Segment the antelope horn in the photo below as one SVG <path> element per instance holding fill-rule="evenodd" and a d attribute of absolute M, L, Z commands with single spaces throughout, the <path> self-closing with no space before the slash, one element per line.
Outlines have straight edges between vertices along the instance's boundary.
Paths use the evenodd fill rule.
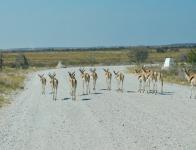
<path fill-rule="evenodd" d="M 72 75 L 69 71 L 68 73 L 71 78 L 72 76 Z"/>
<path fill-rule="evenodd" d="M 51 77 L 51 73 L 48 73 L 49 77 Z"/>

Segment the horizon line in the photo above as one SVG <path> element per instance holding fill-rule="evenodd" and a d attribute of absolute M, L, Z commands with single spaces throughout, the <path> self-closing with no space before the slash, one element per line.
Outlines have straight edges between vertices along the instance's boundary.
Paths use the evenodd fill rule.
<path fill-rule="evenodd" d="M 59 46 L 60 47 L 56 46 L 52 47 L 53 46 L 46 47 L 48 46 L 38 47 L 24 47 L 8 48 L 0 48 L 0 51 L 9 50 L 18 50 L 23 49 L 21 50 L 28 49 L 26 50 L 41 49 L 48 49 L 52 48 L 59 49 L 84 49 L 99 48 L 118 48 L 123 47 L 121 48 L 134 47 L 157 47 L 172 46 L 179 45 L 177 46 L 190 45 L 196 45 L 196 42 L 191 42 L 189 43 L 175 43 L 161 44 L 145 45 L 147 44 L 141 45 L 142 44 L 138 45 L 125 45 L 127 46 L 123 45 L 125 46 L 121 45 L 101 46 L 80 46 L 82 47 L 78 46 L 74 47 L 75 46 L 71 47 L 73 46 L 66 47 L 65 45 L 65 47 Z"/>

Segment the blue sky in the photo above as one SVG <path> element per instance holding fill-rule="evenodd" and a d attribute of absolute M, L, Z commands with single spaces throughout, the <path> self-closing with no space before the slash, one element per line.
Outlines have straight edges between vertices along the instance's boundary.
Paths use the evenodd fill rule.
<path fill-rule="evenodd" d="M 22 48 L 26 47 L 30 48 L 39 47 L 80 47 L 103 46 L 117 46 L 140 45 L 153 45 L 179 43 L 196 42 L 196 0 L 0 0 L 0 48 Z"/>

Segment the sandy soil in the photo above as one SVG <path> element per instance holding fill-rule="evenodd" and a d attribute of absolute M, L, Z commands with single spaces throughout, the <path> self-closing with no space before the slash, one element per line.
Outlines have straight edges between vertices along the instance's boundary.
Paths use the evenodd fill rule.
<path fill-rule="evenodd" d="M 78 68 L 71 68 L 43 71 L 46 73 L 55 71 L 59 80 L 59 85 L 57 101 L 53 101 L 49 84 L 47 84 L 46 95 L 41 95 L 41 85 L 36 73 L 30 75 L 26 85 L 25 90 L 16 96 L 10 105 L 3 107 L 0 111 L 0 150 L 90 150 L 152 150 L 156 149 L 163 150 L 196 150 L 196 99 L 189 100 L 189 96 L 190 92 L 188 87 L 172 84 L 168 84 L 164 85 L 164 93 L 155 95 L 153 94 L 140 94 L 136 92 L 138 84 L 137 77 L 129 74 L 125 74 L 125 78 L 124 93 L 116 91 L 117 84 L 114 78 L 112 80 L 112 91 L 105 90 L 106 86 L 105 79 L 103 73 L 102 67 L 97 68 L 99 78 L 97 84 L 97 90 L 89 95 L 82 95 L 82 86 L 79 75 Z M 76 101 L 71 101 L 67 70 L 71 71 L 76 70 L 76 75 L 78 79 L 77 97 Z M 110 67 L 111 70 L 116 69 L 124 71 L 126 68 L 122 66 Z"/>

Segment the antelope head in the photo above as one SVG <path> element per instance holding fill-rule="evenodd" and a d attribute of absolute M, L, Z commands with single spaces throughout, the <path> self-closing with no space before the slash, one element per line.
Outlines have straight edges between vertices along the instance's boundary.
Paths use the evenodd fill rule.
<path fill-rule="evenodd" d="M 135 69 L 135 73 L 139 74 L 140 72 L 141 74 L 141 70 L 139 69 Z"/>
<path fill-rule="evenodd" d="M 113 71 L 116 79 L 119 75 L 119 70 L 118 72 L 114 71 Z"/>
<path fill-rule="evenodd" d="M 48 73 L 48 75 L 52 80 L 52 76 L 51 73 Z"/>
<path fill-rule="evenodd" d="M 147 71 L 145 67 L 143 65 L 141 70 L 145 73 L 147 73 Z"/>
<path fill-rule="evenodd" d="M 108 73 L 109 71 L 109 69 L 102 69 L 106 72 L 104 73 Z"/>
<path fill-rule="evenodd" d="M 56 75 L 55 71 L 52 75 L 51 73 L 48 74 L 51 79 L 54 79 Z"/>
<path fill-rule="evenodd" d="M 84 74 L 85 70 L 84 68 L 82 69 L 80 68 L 79 70 L 81 74 Z"/>
<path fill-rule="evenodd" d="M 69 75 L 71 79 L 75 78 L 75 70 L 74 72 L 70 73 L 72 72 L 68 72 Z"/>
<path fill-rule="evenodd" d="M 189 78 L 190 74 L 189 71 L 191 70 L 188 70 L 185 68 L 183 69 L 185 73 L 185 77 L 188 78 Z"/>

